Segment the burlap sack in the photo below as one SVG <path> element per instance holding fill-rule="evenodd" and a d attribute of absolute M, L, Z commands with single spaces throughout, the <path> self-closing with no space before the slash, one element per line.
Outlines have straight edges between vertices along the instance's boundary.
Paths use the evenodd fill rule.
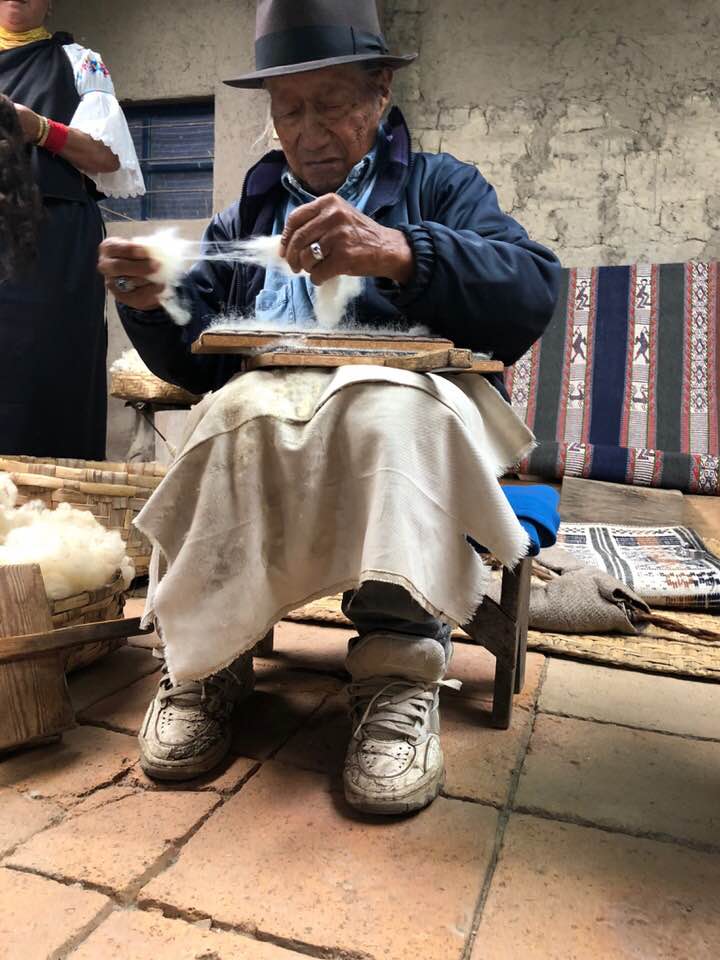
<path fill-rule="evenodd" d="M 539 580 L 534 577 L 531 586 L 529 610 L 529 625 L 532 629 L 556 633 L 581 634 L 598 634 L 616 632 L 635 635 L 640 631 L 634 624 L 634 612 L 650 613 L 647 604 L 624 584 L 602 571 L 585 566 L 569 553 L 556 546 L 542 551 L 535 562 L 549 571 L 547 580 Z M 489 596 L 497 602 L 500 594 L 500 578 L 494 578 Z"/>

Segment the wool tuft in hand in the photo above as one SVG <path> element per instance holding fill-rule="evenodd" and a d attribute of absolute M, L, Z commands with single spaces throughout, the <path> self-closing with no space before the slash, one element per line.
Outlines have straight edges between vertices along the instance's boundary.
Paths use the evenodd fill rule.
<path fill-rule="evenodd" d="M 191 318 L 190 312 L 181 302 L 178 296 L 178 286 L 192 256 L 193 243 L 184 239 L 177 234 L 176 228 L 166 228 L 148 236 L 135 238 L 132 243 L 145 247 L 148 257 L 158 263 L 158 269 L 149 279 L 165 288 L 161 296 L 164 308 L 175 324 L 182 326 L 187 325 Z"/>
<path fill-rule="evenodd" d="M 164 286 L 163 306 L 175 324 L 186 325 L 191 319 L 190 312 L 177 295 L 180 281 L 189 264 L 194 260 L 221 261 L 232 263 L 247 263 L 279 271 L 288 276 L 295 276 L 285 258 L 280 255 L 281 235 L 256 237 L 243 240 L 209 244 L 205 249 L 197 244 L 179 237 L 175 228 L 168 228 L 147 236 L 136 238 L 133 242 L 144 247 L 149 257 L 160 266 L 150 279 Z M 319 328 L 330 331 L 339 327 L 351 302 L 362 293 L 364 278 L 352 276 L 338 276 L 314 288 L 314 310 Z M 303 270 L 298 276 L 309 276 Z"/>
<path fill-rule="evenodd" d="M 340 275 L 315 288 L 315 315 L 320 328 L 326 330 L 335 329 L 339 327 L 351 302 L 361 294 L 363 286 L 363 278 L 359 277 Z M 238 242 L 235 247 L 240 260 L 270 269 L 275 269 L 289 276 L 295 276 L 287 262 L 280 254 L 281 236 L 257 237 Z M 309 276 L 304 270 L 298 276 Z"/>

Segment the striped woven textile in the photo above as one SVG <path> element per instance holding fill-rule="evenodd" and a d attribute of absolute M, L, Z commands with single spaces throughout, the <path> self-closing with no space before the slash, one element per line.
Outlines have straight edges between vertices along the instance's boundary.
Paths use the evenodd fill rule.
<path fill-rule="evenodd" d="M 522 472 L 557 481 L 566 475 L 637 485 L 670 488 L 697 494 L 720 495 L 720 464 L 718 434 L 718 384 L 720 377 L 718 263 L 693 262 L 682 264 L 643 265 L 566 270 L 559 304 L 545 336 L 506 374 L 514 408 L 533 430 L 540 444 L 520 467 Z"/>
<path fill-rule="evenodd" d="M 557 542 L 586 565 L 599 568 L 627 585 L 653 607 L 675 607 L 689 609 L 717 609 L 720 605 L 720 559 L 709 552 L 695 532 L 685 527 L 625 527 L 614 525 L 566 523 L 561 525 Z"/>

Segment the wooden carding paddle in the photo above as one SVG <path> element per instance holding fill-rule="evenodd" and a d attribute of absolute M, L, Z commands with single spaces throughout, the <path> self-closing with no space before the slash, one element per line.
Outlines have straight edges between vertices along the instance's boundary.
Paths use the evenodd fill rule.
<path fill-rule="evenodd" d="M 438 337 L 416 337 L 396 335 L 375 338 L 353 332 L 312 333 L 252 331 L 209 331 L 202 333 L 192 346 L 193 352 L 199 354 L 222 353 L 244 355 L 243 369 L 247 371 L 266 368 L 289 367 L 326 367 L 331 368 L 347 365 L 371 364 L 420 372 L 464 370 L 479 373 L 502 372 L 504 364 L 466 349 L 455 347 L 451 341 Z"/>
<path fill-rule="evenodd" d="M 269 347 L 245 357 L 242 368 L 246 371 L 268 368 L 291 367 L 326 367 L 335 368 L 340 366 L 367 364 L 396 368 L 416 372 L 447 371 L 486 373 L 501 372 L 504 368 L 502 362 L 479 358 L 467 350 L 447 349 L 414 353 L 377 350 L 337 349 L 288 349 L 281 347 Z"/>
<path fill-rule="evenodd" d="M 361 351 L 402 351 L 414 354 L 420 352 L 455 348 L 451 340 L 435 337 L 417 337 L 398 335 L 391 335 L 374 337 L 345 331 L 332 333 L 301 333 L 290 331 L 211 331 L 202 332 L 192 346 L 192 353 L 250 354 L 264 347 L 279 347 L 316 349 L 320 348 L 339 349 L 353 349 Z"/>

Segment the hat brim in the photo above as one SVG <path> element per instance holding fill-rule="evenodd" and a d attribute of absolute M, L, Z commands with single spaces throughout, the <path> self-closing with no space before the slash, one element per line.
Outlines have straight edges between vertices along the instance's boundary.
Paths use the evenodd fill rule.
<path fill-rule="evenodd" d="M 379 55 L 375 53 L 342 56 L 270 68 L 245 74 L 233 79 L 222 81 L 227 85 L 238 88 L 253 89 L 261 88 L 265 80 L 270 78 L 307 72 L 333 66 L 356 63 L 375 63 L 380 67 L 388 67 L 393 70 L 402 68 L 412 63 L 417 57 L 418 53 L 400 56 Z"/>

